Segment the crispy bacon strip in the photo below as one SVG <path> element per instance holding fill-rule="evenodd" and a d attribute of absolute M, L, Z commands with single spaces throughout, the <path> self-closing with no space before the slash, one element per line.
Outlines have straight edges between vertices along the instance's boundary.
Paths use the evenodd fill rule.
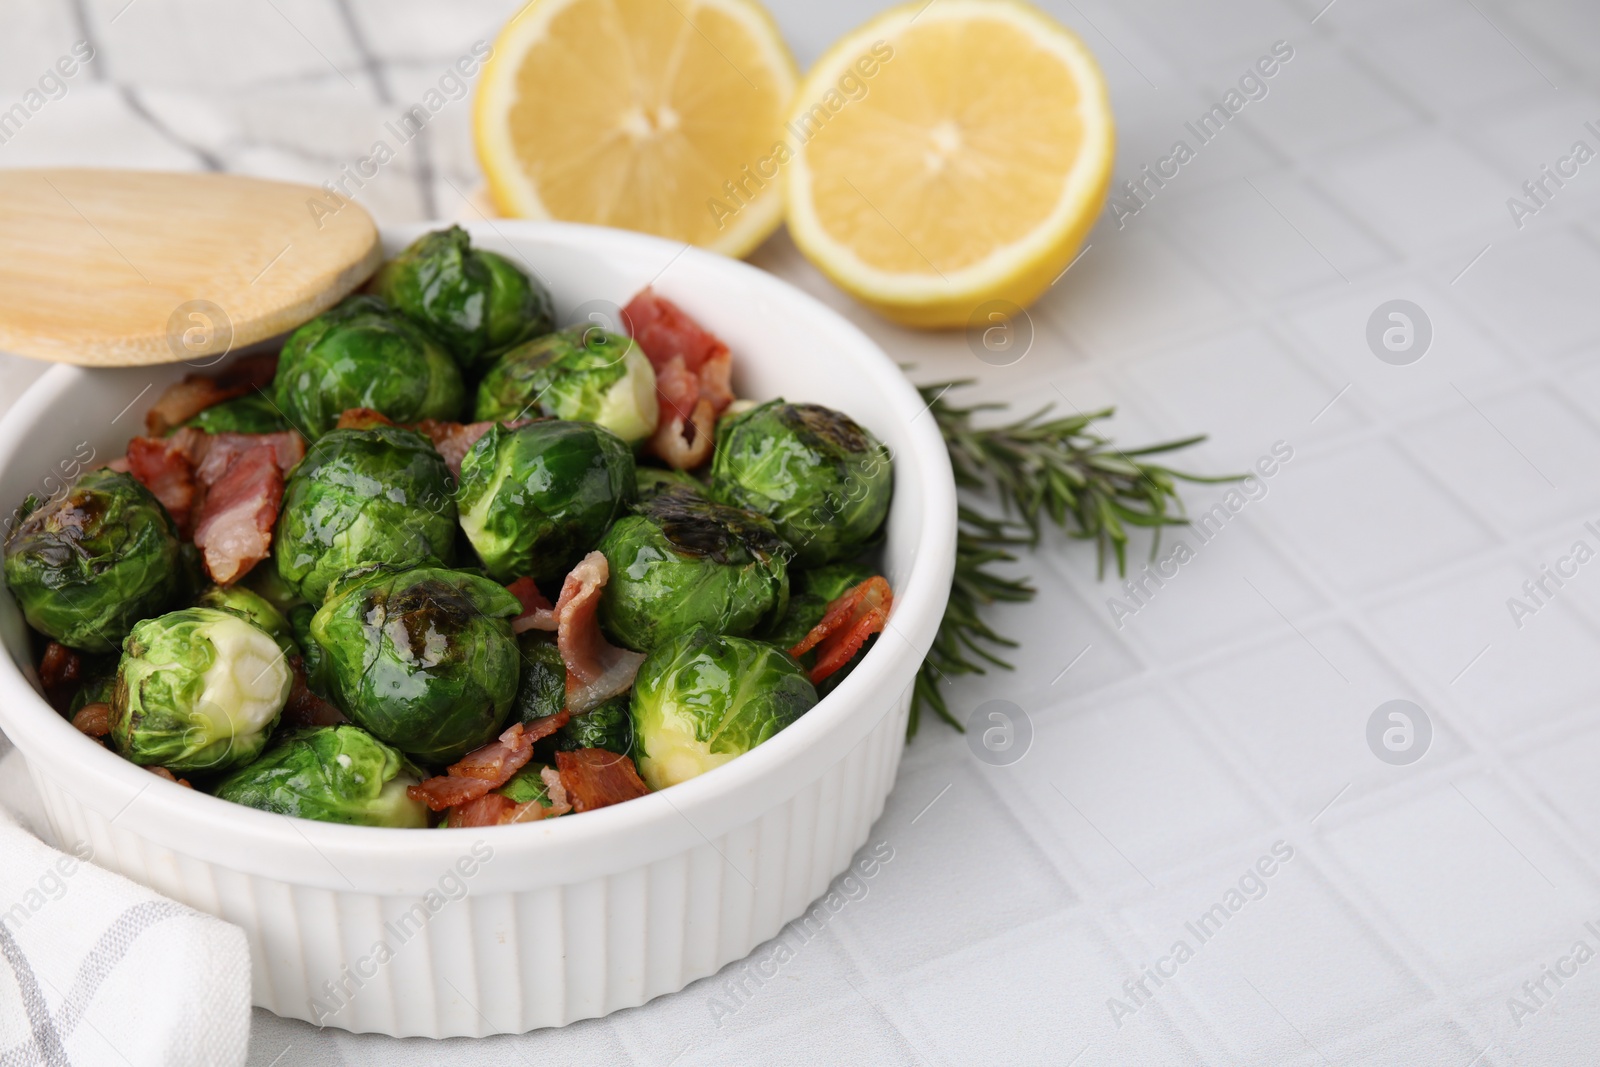
<path fill-rule="evenodd" d="M 550 632 L 557 631 L 557 623 L 554 609 L 532 578 L 524 576 L 515 580 L 505 588 L 520 601 L 523 610 L 512 622 L 513 632 L 520 633 L 534 629 Z"/>
<path fill-rule="evenodd" d="M 573 714 L 581 714 L 631 687 L 645 655 L 612 646 L 601 632 L 597 615 L 601 594 L 609 576 L 608 562 L 602 553 L 593 550 L 567 574 L 555 610 L 557 625 L 557 644 L 566 668 L 566 708 Z"/>
<path fill-rule="evenodd" d="M 146 414 L 146 430 L 152 437 L 159 437 L 204 410 L 219 403 L 242 396 L 258 388 L 264 388 L 271 383 L 276 372 L 278 357 L 276 353 L 257 355 L 236 360 L 216 375 L 191 374 L 165 390 Z"/>
<path fill-rule="evenodd" d="M 309 688 L 302 656 L 289 656 L 288 660 L 293 676 L 292 688 L 282 714 L 282 722 L 290 727 L 326 726 L 348 721 L 339 708 L 319 696 Z"/>
<path fill-rule="evenodd" d="M 810 672 L 811 681 L 816 684 L 845 666 L 871 635 L 883 631 L 892 603 L 892 591 L 883 576 L 873 576 L 848 590 L 829 604 L 823 617 L 789 653 L 797 658 L 815 648 L 819 649 L 816 661 Z"/>
<path fill-rule="evenodd" d="M 457 807 L 476 800 L 503 785 L 531 760 L 533 744 L 555 732 L 569 720 L 570 714 L 564 710 L 527 724 L 516 723 L 502 733 L 498 739 L 468 754 L 447 769 L 446 774 L 427 779 L 418 785 L 408 787 L 408 797 L 427 804 L 434 811 Z"/>
<path fill-rule="evenodd" d="M 335 429 L 351 429 L 362 430 L 369 429 L 379 426 L 394 425 L 393 420 L 373 409 L 365 408 L 355 408 L 343 411 L 336 424 Z"/>
<path fill-rule="evenodd" d="M 126 456 L 128 471 L 157 497 L 172 517 L 182 537 L 186 539 L 192 534 L 192 514 L 198 490 L 194 467 L 202 460 L 209 443 L 209 435 L 192 428 L 182 428 L 168 438 L 137 437 L 130 440 Z"/>
<path fill-rule="evenodd" d="M 157 776 L 186 788 L 192 788 L 191 783 L 186 779 L 178 778 L 169 768 L 158 766 L 150 766 L 145 768 Z"/>
<path fill-rule="evenodd" d="M 81 732 L 92 738 L 102 738 L 109 734 L 111 729 L 111 705 L 104 703 L 90 703 L 81 708 L 72 718 L 72 725 Z"/>
<path fill-rule="evenodd" d="M 274 446 L 262 444 L 240 455 L 207 492 L 195 522 L 194 545 L 201 550 L 205 569 L 216 583 L 226 585 L 238 580 L 270 552 L 271 540 L 284 490 L 284 481 Z"/>
<path fill-rule="evenodd" d="M 263 446 L 271 447 L 279 470 L 286 475 L 305 456 L 305 442 L 298 432 L 291 430 L 264 434 L 224 433 L 206 436 L 203 449 L 191 450 L 197 482 L 204 487 L 209 487 L 221 479 L 235 462 L 252 449 Z"/>
<path fill-rule="evenodd" d="M 638 774 L 630 758 L 601 749 L 590 748 L 555 753 L 561 781 L 575 811 L 581 813 L 644 796 L 650 791 Z"/>
<path fill-rule="evenodd" d="M 662 459 L 677 469 L 690 469 L 707 461 L 712 448 L 716 419 L 734 398 L 730 388 L 731 356 L 725 344 L 703 328 L 678 306 L 647 288 L 634 296 L 623 312 L 623 320 L 656 371 L 659 412 L 658 428 L 650 440 L 650 448 Z"/>
<path fill-rule="evenodd" d="M 508 816 L 517 806 L 512 800 L 500 794 L 489 792 L 450 808 L 448 825 L 452 828 L 480 827 L 497 825 L 503 816 Z M 409 787 L 408 792 L 419 787 Z"/>
<path fill-rule="evenodd" d="M 65 714 L 81 682 L 82 659 L 75 651 L 52 640 L 47 645 L 41 660 L 38 671 L 47 701 L 59 712 Z"/>

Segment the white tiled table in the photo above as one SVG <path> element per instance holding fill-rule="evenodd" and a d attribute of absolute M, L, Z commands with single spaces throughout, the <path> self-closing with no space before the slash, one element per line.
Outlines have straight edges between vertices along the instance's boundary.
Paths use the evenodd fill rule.
<path fill-rule="evenodd" d="M 1005 768 L 979 763 L 961 737 L 931 722 L 912 746 L 875 836 L 895 857 L 777 976 L 732 999 L 728 972 L 643 1008 L 557 1031 L 449 1046 L 322 1031 L 257 1012 L 252 1063 L 817 1063 L 1578 1065 L 1600 1057 L 1600 962 L 1588 961 L 1538 1006 L 1521 991 L 1581 940 L 1599 952 L 1600 826 L 1600 564 L 1585 567 L 1518 629 L 1505 601 L 1580 538 L 1600 499 L 1600 162 L 1589 163 L 1519 231 L 1505 201 L 1579 139 L 1600 150 L 1600 10 L 1592 2 L 1239 0 L 1047 3 L 1101 55 L 1119 115 L 1121 178 L 1156 160 L 1277 39 L 1296 53 L 1240 115 L 1121 229 L 1107 219 L 1081 263 L 1032 311 L 1038 340 L 1022 362 L 1000 369 L 975 360 L 962 336 L 919 336 L 882 324 L 829 287 L 780 234 L 754 258 L 840 309 L 926 378 L 975 375 L 981 396 L 1082 407 L 1116 403 L 1119 442 L 1211 431 L 1185 461 L 1203 472 L 1242 471 L 1282 440 L 1294 454 L 1224 529 L 1119 628 L 1086 546 L 1051 541 L 1029 564 L 1039 601 L 996 616 L 1000 628 L 1024 637 L 1015 672 L 964 681 L 949 696 L 961 714 L 995 698 L 1023 708 L 1035 734 L 1027 756 Z M 504 0 L 273 0 L 225 7 L 196 0 L 12 1 L 0 9 L 0 106 L 7 105 L 77 38 L 92 40 L 97 58 L 0 150 L 0 165 L 85 164 L 227 169 L 320 183 L 364 154 L 389 120 L 516 7 Z M 384 222 L 459 215 L 476 183 L 465 102 L 452 103 L 360 196 Z M 1374 308 L 1398 297 L 1425 308 L 1435 339 L 1422 362 L 1398 368 L 1378 361 L 1363 336 Z M 1404 768 L 1379 761 L 1365 740 L 1368 716 L 1395 697 L 1420 703 L 1434 727 L 1427 756 Z M 772 3 L 803 64 L 864 15 L 854 4 Z M 1182 938 L 1193 952 L 1139 1004 L 1124 989 Z M 1188 927 L 1242 881 L 1253 896 L 1202 942 Z M 0 362 L 9 399 L 36 369 Z M 1222 500 L 1222 487 L 1191 488 L 1194 511 Z M 1251 877 L 1276 842 L 1293 857 Z M 1512 1019 L 1513 995 L 1538 1009 Z M 1113 1019 L 1112 996 L 1138 1008 Z"/>

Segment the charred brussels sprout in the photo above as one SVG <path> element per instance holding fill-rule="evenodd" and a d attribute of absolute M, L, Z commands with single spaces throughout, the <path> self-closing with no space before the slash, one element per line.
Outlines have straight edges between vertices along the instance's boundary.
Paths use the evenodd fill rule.
<path fill-rule="evenodd" d="M 129 474 L 102 469 L 87 472 L 60 498 L 28 510 L 5 542 L 4 577 L 30 626 L 65 645 L 86 652 L 115 652 L 135 622 L 169 607 L 181 591 L 182 559 L 177 531 L 169 515 L 153 495 Z"/>
<path fill-rule="evenodd" d="M 290 816 L 344 824 L 408 828 L 427 827 L 426 805 L 408 798 L 406 788 L 419 782 L 420 774 L 401 753 L 356 726 L 343 724 L 291 731 L 253 763 L 223 779 L 214 791 L 219 798 L 254 808 Z"/>
<path fill-rule="evenodd" d="M 785 403 L 780 398 L 719 422 L 712 471 L 713 494 L 726 502 L 767 516 L 793 548 L 797 565 L 814 566 L 854 555 L 875 535 L 887 515 L 893 482 L 888 448 L 848 417 L 821 405 Z"/>
<path fill-rule="evenodd" d="M 604 627 L 616 640 L 635 650 L 648 652 L 672 634 L 701 624 L 721 634 L 745 635 L 781 616 L 788 600 L 787 548 L 767 520 L 753 513 L 713 503 L 684 488 L 672 488 L 637 506 L 637 513 L 617 521 L 598 546 L 609 563 L 610 576 L 602 595 L 600 614 Z"/>
<path fill-rule="evenodd" d="M 478 387 L 474 415 L 477 420 L 503 420 L 538 414 L 597 423 L 632 444 L 655 432 L 659 408 L 654 370 L 648 358 L 630 339 L 594 326 L 576 326 L 527 342 L 505 353 L 494 363 Z"/>
<path fill-rule="evenodd" d="M 547 420 L 510 430 L 498 425 L 491 427 L 463 458 L 457 495 L 461 526 L 491 577 L 504 582 L 523 575 L 543 580 L 560 576 L 591 548 L 634 495 L 634 462 L 628 446 L 612 433 L 590 423 Z"/>
<path fill-rule="evenodd" d="M 268 433 L 290 429 L 289 423 L 269 398 L 259 393 L 251 393 L 206 408 L 182 424 L 214 434 L 227 432 L 242 433 Z"/>
<path fill-rule="evenodd" d="M 759 641 L 715 635 L 702 627 L 678 634 L 649 654 L 637 676 L 631 700 L 636 759 L 643 779 L 653 791 L 685 781 L 743 754 L 790 725 L 818 701 L 816 690 L 796 662 L 777 648 Z"/>
<path fill-rule="evenodd" d="M 375 297 L 359 294 L 297 328 L 284 345 L 274 383 L 275 402 L 294 427 L 312 439 L 331 431 L 343 411 L 354 408 L 371 408 L 403 424 L 429 418 L 447 420 L 458 418 L 464 405 L 464 388 L 456 362 L 440 345 L 409 320 Z"/>
<path fill-rule="evenodd" d="M 518 635 L 518 649 L 522 660 L 520 678 L 514 704 L 517 720 L 526 723 L 558 713 L 564 708 L 566 699 L 566 666 L 552 635 L 536 630 L 530 630 Z"/>
<path fill-rule="evenodd" d="M 310 603 L 320 605 L 333 578 L 363 565 L 375 563 L 411 565 L 430 560 L 451 562 L 456 534 L 456 510 L 450 473 L 442 457 L 424 436 L 402 428 L 381 426 L 366 430 L 334 430 L 315 442 L 287 482 L 273 544 L 278 573 L 291 588 Z"/>
<path fill-rule="evenodd" d="M 262 751 L 289 695 L 293 676 L 283 651 L 268 632 L 227 611 L 194 606 L 138 623 L 126 639 L 113 694 L 110 735 L 118 751 L 133 763 L 166 767 L 175 772 L 220 772 L 248 763 Z"/>
<path fill-rule="evenodd" d="M 497 352 L 553 329 L 552 302 L 546 289 L 503 256 L 471 247 L 469 233 L 457 226 L 421 236 L 381 268 L 371 284 L 374 292 L 445 345 L 468 373 Z"/>
<path fill-rule="evenodd" d="M 311 622 L 311 636 L 323 651 L 325 675 L 347 716 L 379 738 L 424 763 L 448 763 L 490 740 L 502 727 L 517 691 L 520 658 L 509 620 L 521 612 L 519 601 L 502 587 L 477 575 L 435 567 L 400 571 L 380 569 L 366 577 L 340 584 Z"/>

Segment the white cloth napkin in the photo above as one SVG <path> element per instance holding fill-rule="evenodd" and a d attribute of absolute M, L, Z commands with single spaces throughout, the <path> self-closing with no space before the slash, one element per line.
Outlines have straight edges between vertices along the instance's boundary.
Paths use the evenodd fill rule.
<path fill-rule="evenodd" d="M 19 751 L 0 757 L 0 1067 L 130 1064 L 139 1067 L 230 1067 L 245 1063 L 250 1027 L 250 963 L 245 935 L 238 928 L 170 900 L 123 877 L 95 867 L 88 842 L 62 842 L 68 851 L 60 851 L 39 840 L 51 838 Z"/>

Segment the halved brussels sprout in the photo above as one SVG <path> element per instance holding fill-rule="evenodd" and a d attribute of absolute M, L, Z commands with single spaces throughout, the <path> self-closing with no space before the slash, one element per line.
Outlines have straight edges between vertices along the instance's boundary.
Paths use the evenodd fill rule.
<path fill-rule="evenodd" d="M 543 580 L 560 576 L 588 551 L 634 496 L 634 461 L 628 446 L 615 435 L 591 423 L 544 420 L 512 430 L 496 424 L 485 433 L 464 457 L 456 496 L 462 528 L 491 577 L 504 582 L 523 575 Z"/>
<path fill-rule="evenodd" d="M 818 701 L 816 690 L 796 662 L 781 650 L 760 641 L 716 635 L 702 626 L 676 635 L 649 654 L 638 673 L 631 699 L 636 761 L 643 779 L 653 791 L 685 781 L 745 753 L 794 722 Z"/>
<path fill-rule="evenodd" d="M 288 421 L 268 397 L 259 393 L 250 393 L 204 409 L 180 425 L 195 428 L 214 434 L 227 432 L 240 433 L 271 433 L 291 429 Z"/>
<path fill-rule="evenodd" d="M 715 504 L 682 487 L 669 489 L 636 506 L 637 513 L 618 520 L 598 545 L 609 565 L 610 576 L 602 595 L 600 613 L 603 625 L 616 640 L 634 650 L 647 652 L 672 634 L 701 624 L 720 634 L 745 635 L 781 616 L 788 600 L 786 565 L 789 550 L 766 519 L 747 511 Z"/>
<path fill-rule="evenodd" d="M 877 532 L 888 512 L 892 487 L 891 457 L 888 449 L 846 415 L 816 404 L 790 404 L 779 398 L 719 422 L 712 471 L 713 494 L 722 501 L 766 515 L 793 548 L 796 565 L 814 566 L 855 555 Z"/>
<path fill-rule="evenodd" d="M 642 350 L 628 338 L 591 325 L 571 327 L 528 342 L 505 353 L 495 362 L 478 386 L 474 416 L 478 421 L 503 420 L 542 414 L 566 420 L 591 421 L 608 429 L 631 444 L 649 437 L 656 428 L 659 410 L 654 369 Z"/>
<path fill-rule="evenodd" d="M 490 741 L 503 726 L 516 695 L 521 661 L 509 620 L 522 612 L 518 600 L 499 585 L 481 576 L 435 566 L 399 571 L 386 568 L 340 584 L 311 621 L 311 636 L 323 651 L 325 674 L 342 708 L 352 720 L 415 759 L 432 764 L 447 763 Z"/>
<path fill-rule="evenodd" d="M 196 601 L 196 606 L 211 608 L 227 612 L 255 625 L 270 635 L 287 654 L 293 655 L 299 652 L 291 624 L 278 609 L 262 596 L 242 586 L 211 586 L 200 594 Z"/>
<path fill-rule="evenodd" d="M 456 510 L 450 469 L 426 437 L 404 428 L 381 426 L 366 430 L 334 430 L 316 441 L 288 479 L 273 542 L 278 573 L 295 592 L 314 605 L 320 605 L 333 578 L 369 563 L 409 565 L 431 560 L 450 563 L 456 539 Z"/>
<path fill-rule="evenodd" d="M 343 411 L 355 408 L 375 409 L 396 422 L 408 423 L 426 419 L 454 420 L 460 416 L 466 398 L 459 368 L 450 354 L 419 327 L 374 296 L 354 295 L 298 328 L 284 344 L 274 382 L 275 403 L 296 429 L 313 440 L 333 429 Z"/>
<path fill-rule="evenodd" d="M 32 501 L 5 543 L 4 577 L 30 626 L 72 649 L 100 653 L 115 652 L 136 621 L 166 609 L 181 592 L 182 563 L 178 533 L 168 513 L 150 492 L 129 474 L 99 468 L 86 473 L 62 496 L 42 505 Z"/>
<path fill-rule="evenodd" d="M 525 724 L 558 713 L 564 708 L 566 700 L 566 667 L 552 634 L 536 630 L 529 630 L 517 636 L 519 654 L 522 660 L 520 679 L 514 703 L 516 718 Z"/>
<path fill-rule="evenodd" d="M 248 763 L 261 752 L 289 696 L 293 676 L 284 652 L 269 633 L 232 613 L 207 607 L 191 607 L 137 623 L 126 639 L 114 689 L 110 735 L 118 752 L 134 763 L 165 767 L 175 772 L 220 772 Z"/>
<path fill-rule="evenodd" d="M 472 248 L 469 234 L 457 225 L 447 229 L 423 235 L 382 266 L 372 282 L 372 291 L 435 337 L 449 349 L 463 370 L 471 372 L 497 352 L 553 329 L 553 305 L 548 291 L 507 259 L 495 253 Z"/>
<path fill-rule="evenodd" d="M 407 797 L 406 788 L 419 782 L 421 774 L 401 753 L 357 726 L 342 724 L 292 730 L 255 762 L 229 775 L 213 791 L 218 798 L 258 809 L 296 817 L 343 824 L 407 828 L 427 827 L 427 807 Z"/>

